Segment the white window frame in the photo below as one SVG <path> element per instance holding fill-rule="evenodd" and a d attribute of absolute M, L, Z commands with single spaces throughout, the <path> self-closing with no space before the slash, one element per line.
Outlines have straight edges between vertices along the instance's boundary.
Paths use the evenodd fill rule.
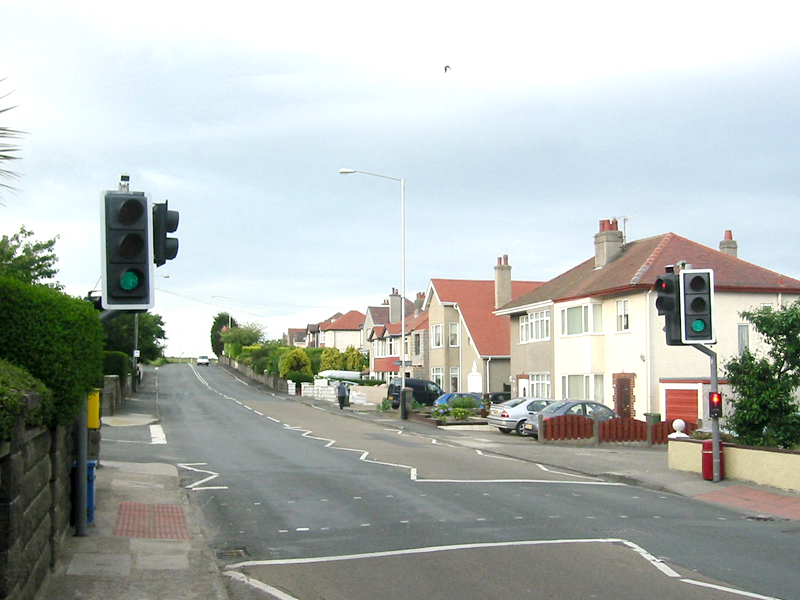
<path fill-rule="evenodd" d="M 550 339 L 550 309 L 545 309 L 540 311 L 536 311 L 529 314 L 530 324 L 530 339 L 533 341 L 545 341 Z"/>
<path fill-rule="evenodd" d="M 525 314 L 520 316 L 519 323 L 519 339 L 520 343 L 526 343 L 530 341 L 529 314 Z"/>
<path fill-rule="evenodd" d="M 460 388 L 460 368 L 456 366 L 451 366 L 450 369 L 450 380 L 449 378 L 450 390 L 452 392 L 458 392 Z M 455 378 L 455 386 L 453 384 Z"/>
<path fill-rule="evenodd" d="M 397 348 L 399 340 L 399 338 L 391 337 L 387 339 L 387 352 L 386 356 L 398 356 L 398 352 Z"/>
<path fill-rule="evenodd" d="M 431 380 L 437 384 L 440 388 L 444 388 L 444 371 L 442 367 L 431 367 L 430 371 L 431 373 Z"/>
<path fill-rule="evenodd" d="M 561 333 L 562 337 L 566 337 L 602 333 L 602 303 L 585 303 L 578 305 L 572 306 L 561 309 Z M 568 314 L 576 310 L 580 310 L 580 331 L 574 332 L 568 332 Z"/>
<path fill-rule="evenodd" d="M 548 373 L 535 373 L 529 375 L 529 393 L 531 397 L 540 398 L 552 398 L 552 390 L 550 374 Z"/>
<path fill-rule="evenodd" d="M 430 339 L 431 348 L 440 348 L 444 347 L 443 330 L 443 324 L 439 323 L 431 326 L 431 341 Z"/>
<path fill-rule="evenodd" d="M 589 373 L 585 374 L 565 374 L 561 376 L 561 393 L 562 399 L 596 401 L 594 402 L 604 403 L 604 377 L 602 373 Z M 582 390 L 581 395 L 584 397 L 571 397 L 568 395 L 569 383 L 569 378 L 582 378 Z"/>
<path fill-rule="evenodd" d="M 626 332 L 630 331 L 629 306 L 629 299 L 618 299 L 616 302 L 616 332 Z"/>
<path fill-rule="evenodd" d="M 449 347 L 458 347 L 460 344 L 460 322 L 450 322 L 448 325 L 449 330 L 448 333 L 448 343 Z"/>

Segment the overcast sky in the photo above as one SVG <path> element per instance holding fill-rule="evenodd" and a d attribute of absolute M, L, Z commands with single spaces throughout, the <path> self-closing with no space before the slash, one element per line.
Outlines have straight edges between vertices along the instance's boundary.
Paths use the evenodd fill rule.
<path fill-rule="evenodd" d="M 116 189 L 120 173 L 130 174 L 132 188 L 180 212 L 180 255 L 158 271 L 155 313 L 165 318 L 170 356 L 210 353 L 209 334 L 214 315 L 230 308 L 237 321 L 263 323 L 269 339 L 340 312 L 376 305 L 400 284 L 400 183 L 338 170 L 350 168 L 406 179 L 407 296 L 424 291 L 430 278 L 492 279 L 497 257 L 508 253 L 514 280 L 547 280 L 592 256 L 599 219 L 619 217 L 630 241 L 671 231 L 716 249 L 726 229 L 732 230 L 742 259 L 800 279 L 798 218 L 800 186 L 800 9 L 795 2 L 495 2 L 466 5 L 454 2 L 158 2 L 5 0 L 0 5 L 0 91 L 13 93 L 2 102 L 18 107 L 0 117 L 0 125 L 25 130 L 15 192 L 0 197 L 0 234 L 13 234 L 23 224 L 42 240 L 58 234 L 59 280 L 70 294 L 84 296 L 100 279 L 100 197 L 103 190 Z"/>

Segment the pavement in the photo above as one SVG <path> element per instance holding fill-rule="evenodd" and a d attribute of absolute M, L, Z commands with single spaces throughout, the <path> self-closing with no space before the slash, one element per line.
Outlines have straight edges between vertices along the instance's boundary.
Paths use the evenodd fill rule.
<path fill-rule="evenodd" d="M 170 464 L 103 461 L 101 449 L 101 461 L 95 472 L 94 484 L 96 508 L 85 537 L 67 536 L 58 560 L 35 600 L 231 600 L 265 598 L 270 596 L 237 587 L 236 582 L 222 575 L 212 551 L 204 539 L 198 516 L 189 502 L 186 490 L 181 487 L 177 466 Z M 329 410 L 343 418 L 357 418 L 389 423 L 421 435 L 444 437 L 451 443 L 578 473 L 724 505 L 741 513 L 744 518 L 786 520 L 800 520 L 800 495 L 734 480 L 725 480 L 715 483 L 704 480 L 700 475 L 668 469 L 666 448 L 605 447 L 544 445 L 530 440 L 499 444 L 493 428 L 474 427 L 469 430 L 439 429 L 417 421 L 399 419 L 398 411 L 378 412 L 374 404 L 354 404 L 340 412 L 337 404 L 294 396 L 290 398 Z M 145 425 L 158 421 L 158 414 L 141 414 L 142 403 L 127 402 L 114 418 L 104 418 L 104 427 Z"/>

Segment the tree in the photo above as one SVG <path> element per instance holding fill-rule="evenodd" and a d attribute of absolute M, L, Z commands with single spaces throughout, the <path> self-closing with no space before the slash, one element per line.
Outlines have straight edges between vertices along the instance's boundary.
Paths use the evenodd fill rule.
<path fill-rule="evenodd" d="M 4 126 L 0 126 L 0 177 L 8 179 L 17 178 L 18 174 L 15 172 L 7 169 L 2 166 L 5 163 L 14 160 L 21 158 L 17 154 L 21 149 L 13 143 L 9 143 L 5 140 L 11 140 L 20 138 L 25 133 Z M 14 190 L 14 188 L 7 184 L 0 182 L 0 189 Z M 3 115 L 15 107 L 12 106 L 0 109 L 0 115 Z M 4 99 L 10 94 L 4 94 L 0 99 Z"/>
<path fill-rule="evenodd" d="M 217 314 L 212 325 L 211 332 L 211 347 L 215 355 L 222 356 L 224 348 L 224 343 L 221 338 L 221 334 L 228 328 L 229 323 L 231 327 L 238 327 L 238 323 L 226 312 L 222 312 Z"/>
<path fill-rule="evenodd" d="M 795 393 L 800 383 L 800 301 L 776 310 L 768 307 L 742 312 L 740 316 L 750 322 L 763 339 L 768 347 L 766 354 L 757 354 L 745 349 L 741 356 L 732 358 L 725 366 L 725 374 L 735 393 L 729 401 L 734 411 L 727 418 L 727 424 L 743 444 L 789 448 L 800 445 L 800 415 L 795 397 Z"/>
<path fill-rule="evenodd" d="M 294 348 L 282 355 L 279 364 L 279 376 L 285 379 L 288 373 L 300 373 L 310 378 L 313 377 L 311 365 L 311 361 L 308 356 L 302 348 Z"/>
<path fill-rule="evenodd" d="M 264 338 L 263 326 L 257 323 L 247 323 L 240 327 L 232 327 L 222 332 L 220 337 L 225 344 L 237 344 L 243 346 L 250 346 L 260 344 Z"/>
<path fill-rule="evenodd" d="M 348 346 L 343 354 L 344 366 L 344 370 L 360 372 L 363 371 L 367 364 L 367 360 L 363 353 L 353 346 Z"/>
<path fill-rule="evenodd" d="M 44 283 L 47 279 L 52 279 L 58 272 L 54 265 L 58 261 L 53 249 L 58 236 L 45 242 L 27 241 L 34 234 L 23 225 L 18 232 L 9 237 L 4 235 L 0 242 L 0 273 L 28 284 L 44 284 L 52 288 L 60 290 L 64 287 L 57 282 Z"/>
<path fill-rule="evenodd" d="M 321 371 L 330 370 L 342 370 L 343 366 L 343 356 L 337 347 L 327 347 L 323 349 L 322 354 L 320 368 Z"/>
<path fill-rule="evenodd" d="M 164 323 L 161 316 L 149 313 L 138 313 L 138 346 L 141 360 L 153 361 L 163 356 L 164 346 L 158 342 L 165 339 Z M 133 356 L 134 336 L 134 321 L 135 315 L 131 313 L 126 313 L 102 324 L 106 334 L 106 342 L 105 349 L 122 352 L 129 356 Z"/>

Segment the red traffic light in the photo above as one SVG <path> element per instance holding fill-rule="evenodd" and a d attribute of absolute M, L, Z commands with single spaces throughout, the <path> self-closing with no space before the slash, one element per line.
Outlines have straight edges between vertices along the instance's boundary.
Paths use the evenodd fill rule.
<path fill-rule="evenodd" d="M 709 416 L 713 418 L 718 418 L 722 416 L 722 397 L 720 392 L 709 392 Z"/>

